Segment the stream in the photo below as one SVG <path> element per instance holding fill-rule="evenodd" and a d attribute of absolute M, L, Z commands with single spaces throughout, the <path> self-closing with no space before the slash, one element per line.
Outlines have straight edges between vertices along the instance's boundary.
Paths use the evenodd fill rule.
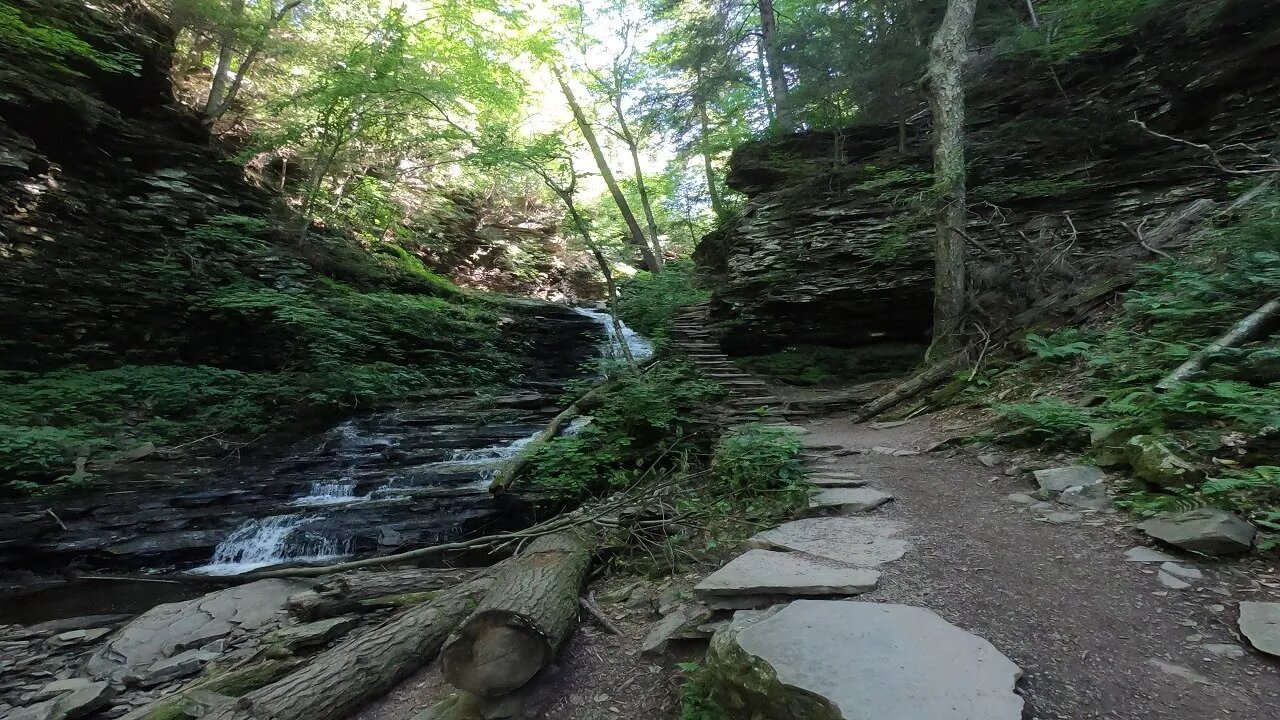
<path fill-rule="evenodd" d="M 79 572 L 167 573 L 180 571 L 225 577 L 276 565 L 328 563 L 346 558 L 374 556 L 528 524 L 537 510 L 537 497 L 518 494 L 496 498 L 487 489 L 497 470 L 514 456 L 562 409 L 558 402 L 568 382 L 591 376 L 593 362 L 617 358 L 624 341 L 638 361 L 653 355 L 652 345 L 626 327 L 619 337 L 607 313 L 586 307 L 546 311 L 540 318 L 528 352 L 539 370 L 490 395 L 471 391 L 444 392 L 429 402 L 354 416 L 267 457 L 226 466 L 162 459 L 137 461 L 92 493 L 16 504 L 0 512 L 0 563 L 8 586 L 31 599 L 47 590 L 50 598 L 62 602 L 67 583 L 47 580 L 72 565 Z M 132 606 L 137 589 L 116 582 L 109 592 L 95 586 L 92 595 L 99 608 L 111 602 L 108 592 L 123 593 L 121 602 Z M 590 418 L 579 418 L 561 432 L 578 433 Z"/>

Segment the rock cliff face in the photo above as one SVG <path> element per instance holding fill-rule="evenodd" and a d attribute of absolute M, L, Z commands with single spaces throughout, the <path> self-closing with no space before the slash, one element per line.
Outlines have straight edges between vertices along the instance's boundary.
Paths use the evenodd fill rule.
<path fill-rule="evenodd" d="M 1137 117 L 1159 132 L 1222 148 L 1221 159 L 1228 167 L 1249 167 L 1259 155 L 1234 144 L 1246 143 L 1265 153 L 1276 143 L 1275 118 L 1280 106 L 1280 6 L 1261 0 L 1229 0 L 1206 9 L 1202 3 L 1177 3 L 1115 50 L 1053 67 L 1030 58 L 996 54 L 975 61 L 969 72 L 970 256 L 975 314 L 988 329 L 1064 293 L 1075 291 L 1151 256 L 1136 239 L 1199 199 L 1221 201 L 1231 196 L 1233 176 L 1214 168 L 1205 152 L 1151 135 L 1130 121 Z M 912 125 L 902 148 L 896 126 L 859 126 L 835 132 L 807 132 L 747 145 L 734 152 L 727 182 L 749 198 L 741 215 L 703 239 L 694 257 L 718 278 L 711 313 L 721 324 L 727 349 L 745 354 L 798 342 L 851 346 L 887 339 L 926 340 L 931 322 L 931 225 L 927 215 L 930 144 L 926 118 Z"/>

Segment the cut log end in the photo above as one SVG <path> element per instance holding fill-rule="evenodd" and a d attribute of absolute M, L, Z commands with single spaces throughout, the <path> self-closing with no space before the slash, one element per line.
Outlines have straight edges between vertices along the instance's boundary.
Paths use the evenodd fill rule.
<path fill-rule="evenodd" d="M 442 657 L 442 666 L 446 679 L 456 687 L 484 697 L 494 697 L 507 694 L 521 687 L 536 675 L 552 659 L 553 649 L 548 639 L 516 614 L 505 611 L 491 610 L 478 613 L 470 619 L 460 634 L 461 642 L 450 643 Z"/>

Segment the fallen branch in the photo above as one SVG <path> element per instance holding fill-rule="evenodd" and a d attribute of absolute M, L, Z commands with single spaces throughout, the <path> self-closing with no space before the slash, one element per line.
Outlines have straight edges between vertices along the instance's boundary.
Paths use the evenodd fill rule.
<path fill-rule="evenodd" d="M 1260 163 L 1266 161 L 1265 167 L 1248 169 L 1230 168 L 1221 162 L 1218 151 L 1209 145 L 1195 142 L 1158 132 L 1152 129 L 1136 116 L 1130 122 L 1154 137 L 1202 151 L 1207 155 L 1211 164 L 1218 170 L 1227 174 L 1242 176 L 1253 176 L 1280 173 L 1280 162 L 1272 156 L 1244 143 L 1236 143 L 1223 147 L 1222 150 L 1239 148 L 1254 154 Z"/>
<path fill-rule="evenodd" d="M 1280 316 L 1280 296 L 1271 300 L 1235 325 L 1223 336 L 1195 354 L 1156 385 L 1157 390 L 1164 391 L 1169 389 L 1201 371 L 1208 360 L 1222 351 L 1246 343 L 1260 335 L 1268 326 L 1270 322 Z"/>
<path fill-rule="evenodd" d="M 578 599 L 580 606 L 597 622 L 611 634 L 618 636 L 624 635 L 621 631 L 603 612 L 594 602 L 594 592 L 587 597 Z"/>
<path fill-rule="evenodd" d="M 483 697 L 499 697 L 520 688 L 550 662 L 567 636 L 577 615 L 578 599 L 597 540 L 596 533 L 583 528 L 573 528 L 538 538 L 507 566 L 477 609 L 447 642 L 441 652 L 441 669 L 445 678 L 454 686 Z"/>
<path fill-rule="evenodd" d="M 966 365 L 968 360 L 965 352 L 958 352 L 939 362 L 929 366 L 888 393 L 866 405 L 854 417 L 855 422 L 864 422 L 896 406 L 921 394 L 949 378 Z"/>

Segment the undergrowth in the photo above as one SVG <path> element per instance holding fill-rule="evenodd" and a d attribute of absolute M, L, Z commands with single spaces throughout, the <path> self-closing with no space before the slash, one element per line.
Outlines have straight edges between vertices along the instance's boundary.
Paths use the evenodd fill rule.
<path fill-rule="evenodd" d="M 906 343 L 880 343 L 859 348 L 841 348 L 812 345 L 795 345 L 773 353 L 735 358 L 734 362 L 749 372 L 796 385 L 826 385 L 855 380 L 870 381 L 898 376 L 918 362 L 923 357 L 924 346 Z"/>
<path fill-rule="evenodd" d="M 669 322 L 681 308 L 704 301 L 709 297 L 709 293 L 697 286 L 695 265 L 690 259 L 668 262 L 662 272 L 655 275 L 647 272 L 641 272 L 620 284 L 619 313 L 623 322 L 641 334 L 652 337 L 666 334 Z"/>
<path fill-rule="evenodd" d="M 730 715 L 713 697 L 712 674 L 704 665 L 694 662 L 678 663 L 677 667 L 683 672 L 685 679 L 681 687 L 681 702 L 678 720 L 730 720 Z"/>
<path fill-rule="evenodd" d="M 975 396 L 1011 394 L 1028 387 L 1063 388 L 994 405 L 1007 423 L 1006 440 L 1048 444 L 1056 448 L 1087 449 L 1099 464 L 1124 468 L 1136 459 L 1128 442 L 1139 435 L 1156 438 L 1182 459 L 1198 465 L 1207 481 L 1191 487 L 1154 487 L 1136 482 L 1121 505 L 1139 514 L 1212 505 L 1240 511 L 1264 529 L 1280 530 L 1280 478 L 1266 455 L 1249 449 L 1280 425 L 1280 353 L 1275 336 L 1212 357 L 1201 373 L 1162 392 L 1154 387 L 1163 377 L 1270 298 L 1280 294 L 1280 196 L 1272 195 L 1237 221 L 1216 229 L 1194 251 L 1145 266 L 1114 321 L 1102 327 L 1064 330 L 1047 336 L 1028 334 L 1025 347 L 1032 357 L 995 375 L 978 378 L 968 391 Z"/>

